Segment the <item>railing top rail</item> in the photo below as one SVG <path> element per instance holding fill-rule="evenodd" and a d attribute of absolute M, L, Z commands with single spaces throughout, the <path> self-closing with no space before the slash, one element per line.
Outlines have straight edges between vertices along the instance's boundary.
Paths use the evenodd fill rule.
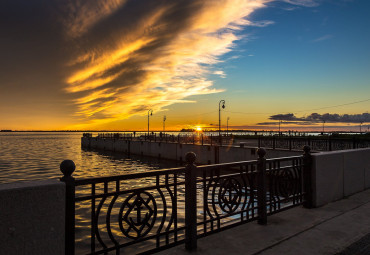
<path fill-rule="evenodd" d="M 222 163 L 209 165 L 205 165 L 197 166 L 197 169 L 202 170 L 207 170 L 216 169 L 222 167 L 230 167 L 244 165 L 248 165 L 257 164 L 257 160 L 251 160 L 249 161 L 242 161 L 226 163 Z"/>
<path fill-rule="evenodd" d="M 94 184 L 108 182 L 123 180 L 136 179 L 140 178 L 153 177 L 160 175 L 171 174 L 175 174 L 184 173 L 185 171 L 185 167 L 181 167 L 179 168 L 166 169 L 158 170 L 153 170 L 148 172 L 142 173 L 128 174 L 113 176 L 100 177 L 81 179 L 76 179 L 75 181 L 75 185 L 77 186 L 90 184 Z"/>
<path fill-rule="evenodd" d="M 82 185 L 93 184 L 123 180 L 135 179 L 142 178 L 158 176 L 158 175 L 173 174 L 185 173 L 185 167 L 179 167 L 181 168 L 176 168 L 159 170 L 155 170 L 144 173 L 140 173 L 120 175 L 114 176 L 100 177 L 81 179 L 75 179 L 75 185 L 78 186 Z M 234 167 L 246 165 L 253 165 L 257 164 L 257 160 L 252 160 L 248 161 L 244 161 L 225 163 L 209 165 L 202 165 L 197 167 L 198 170 L 203 171 L 207 171 L 216 169 L 224 167 Z M 292 160 L 302 158 L 302 156 L 293 156 L 289 157 L 277 158 L 267 159 L 266 162 L 281 161 L 279 162 Z"/>
<path fill-rule="evenodd" d="M 288 161 L 294 159 L 298 159 L 304 157 L 301 155 L 297 156 L 283 157 L 278 158 L 274 158 L 266 159 L 266 162 L 279 161 Z"/>

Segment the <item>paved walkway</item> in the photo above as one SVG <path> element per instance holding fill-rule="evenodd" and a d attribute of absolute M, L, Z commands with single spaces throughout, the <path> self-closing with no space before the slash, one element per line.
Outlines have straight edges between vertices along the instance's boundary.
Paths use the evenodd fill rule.
<path fill-rule="evenodd" d="M 370 211 L 370 189 L 352 196 L 319 208 L 311 209 L 307 209 L 299 207 L 282 212 L 268 217 L 268 224 L 264 226 L 259 225 L 255 222 L 248 223 L 198 240 L 198 249 L 190 253 L 185 250 L 183 245 L 157 253 L 161 255 L 175 254 L 182 255 L 209 254 L 216 255 L 220 254 L 267 255 L 277 255 L 281 254 L 288 255 L 313 255 L 325 254 L 330 255 L 339 254 L 341 255 L 370 254 Z"/>

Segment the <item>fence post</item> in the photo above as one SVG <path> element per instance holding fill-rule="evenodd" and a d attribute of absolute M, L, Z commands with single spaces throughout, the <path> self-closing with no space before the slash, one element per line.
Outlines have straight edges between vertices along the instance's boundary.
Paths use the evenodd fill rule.
<path fill-rule="evenodd" d="M 267 218 L 266 197 L 266 160 L 264 156 L 265 156 L 266 152 L 264 148 L 259 148 L 257 151 L 258 157 L 259 155 L 257 162 L 257 196 L 258 202 L 257 200 L 258 206 L 258 224 L 262 225 L 266 225 L 267 223 Z"/>
<path fill-rule="evenodd" d="M 197 168 L 194 163 L 196 159 L 196 154 L 193 152 L 188 152 L 185 157 L 187 164 L 185 172 L 185 246 L 186 250 L 191 251 L 197 249 L 197 193 L 196 186 Z"/>
<path fill-rule="evenodd" d="M 66 192 L 65 215 L 65 255 L 75 255 L 75 178 L 71 176 L 75 169 L 75 163 L 71 160 L 64 160 L 60 165 L 60 170 L 64 176 L 60 180 L 65 183 L 66 187 Z"/>
<path fill-rule="evenodd" d="M 313 206 L 312 182 L 312 157 L 310 153 L 311 148 L 307 145 L 303 147 L 304 154 L 303 152 L 303 173 L 304 183 L 303 181 L 305 196 L 304 195 L 305 202 L 304 200 L 303 206 L 306 208 L 312 208 Z"/>
<path fill-rule="evenodd" d="M 258 139 L 258 148 L 262 147 L 261 146 L 261 136 L 259 136 Z"/>
<path fill-rule="evenodd" d="M 359 146 L 356 146 L 356 137 L 353 137 L 353 142 L 352 140 L 353 146 L 352 145 L 353 149 L 355 149 Z"/>

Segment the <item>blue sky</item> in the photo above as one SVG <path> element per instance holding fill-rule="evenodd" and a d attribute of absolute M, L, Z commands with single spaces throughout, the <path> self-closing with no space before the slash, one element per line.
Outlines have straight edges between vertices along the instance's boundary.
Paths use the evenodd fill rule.
<path fill-rule="evenodd" d="M 313 7 L 293 6 L 285 3 L 275 2 L 268 4 L 269 7 L 257 10 L 252 16 L 253 21 L 273 21 L 267 27 L 247 27 L 242 31 L 246 38 L 239 43 L 236 50 L 226 55 L 225 59 L 238 55 L 239 50 L 239 58 L 220 63 L 227 75 L 227 79 L 217 79 L 216 86 L 227 89 L 222 96 L 229 99 L 229 106 L 236 98 L 239 106 L 245 101 L 246 108 L 233 107 L 233 111 L 256 113 L 268 113 L 272 114 L 285 113 L 296 113 L 300 116 L 310 114 L 315 111 L 310 110 L 370 99 L 370 34 L 369 30 L 370 20 L 370 1 L 360 0 L 358 1 L 317 1 L 317 5 Z M 316 112 L 324 113 L 355 114 L 368 112 L 370 104 L 367 102 L 323 109 Z M 267 114 L 255 114 L 250 118 L 267 119 Z M 252 122 L 245 121 L 245 124 L 253 126 Z M 238 123 L 243 117 L 237 116 Z"/>
<path fill-rule="evenodd" d="M 280 115 L 286 129 L 314 129 L 320 127 L 326 113 L 334 115 L 325 120 L 332 129 L 358 130 L 359 122 L 370 123 L 367 113 L 370 107 L 370 14 L 370 0 L 193 0 L 179 1 L 167 0 L 159 1 L 109 0 L 102 2 L 68 0 L 65 4 L 52 0 L 46 4 L 41 0 L 31 1 L 15 0 L 4 2 L 0 12 L 0 29 L 3 39 L 0 43 L 0 117 L 3 121 L 0 125 L 0 129 L 77 129 L 146 130 L 148 109 L 153 109 L 152 124 L 153 129 L 161 129 L 164 114 L 169 129 L 178 129 L 197 126 L 211 127 L 218 123 L 218 104 L 221 99 L 226 100 L 226 109 L 222 111 L 222 126 L 229 116 L 231 129 L 277 129 L 276 115 Z"/>
<path fill-rule="evenodd" d="M 286 4 L 276 3 L 271 3 L 271 7 L 258 10 L 252 18 L 256 20 L 272 20 L 274 24 L 261 28 L 247 28 L 243 31 L 251 34 L 252 39 L 248 40 L 242 44 L 238 48 L 245 51 L 241 59 L 232 62 L 239 68 L 228 70 L 228 74 L 233 75 L 241 82 L 251 79 L 257 83 L 265 81 L 264 85 L 274 87 L 278 85 L 279 89 L 299 87 L 304 90 L 304 85 L 308 85 L 313 89 L 327 88 L 348 90 L 356 88 L 363 89 L 369 88 L 370 50 L 370 34 L 369 30 L 370 20 L 368 13 L 370 9 L 370 1 L 336 1 L 323 1 L 317 7 L 297 7 L 290 11 L 283 10 Z"/>

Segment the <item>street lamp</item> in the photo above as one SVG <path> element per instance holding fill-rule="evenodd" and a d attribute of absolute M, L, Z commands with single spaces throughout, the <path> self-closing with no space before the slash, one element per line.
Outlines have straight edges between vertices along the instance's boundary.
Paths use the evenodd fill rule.
<path fill-rule="evenodd" d="M 279 120 L 279 137 L 281 134 L 281 130 L 280 132 L 281 129 L 280 128 L 282 121 L 283 120 Z"/>
<path fill-rule="evenodd" d="M 219 141 L 221 146 L 222 141 L 221 134 L 221 103 L 222 105 L 223 110 L 225 107 L 225 100 L 220 100 L 219 105 Z"/>
<path fill-rule="evenodd" d="M 163 132 L 165 132 L 165 125 L 166 117 L 164 114 L 163 121 Z"/>
<path fill-rule="evenodd" d="M 148 138 L 150 134 L 149 131 L 149 117 L 152 116 L 153 110 L 151 109 L 149 110 L 148 111 Z"/>

